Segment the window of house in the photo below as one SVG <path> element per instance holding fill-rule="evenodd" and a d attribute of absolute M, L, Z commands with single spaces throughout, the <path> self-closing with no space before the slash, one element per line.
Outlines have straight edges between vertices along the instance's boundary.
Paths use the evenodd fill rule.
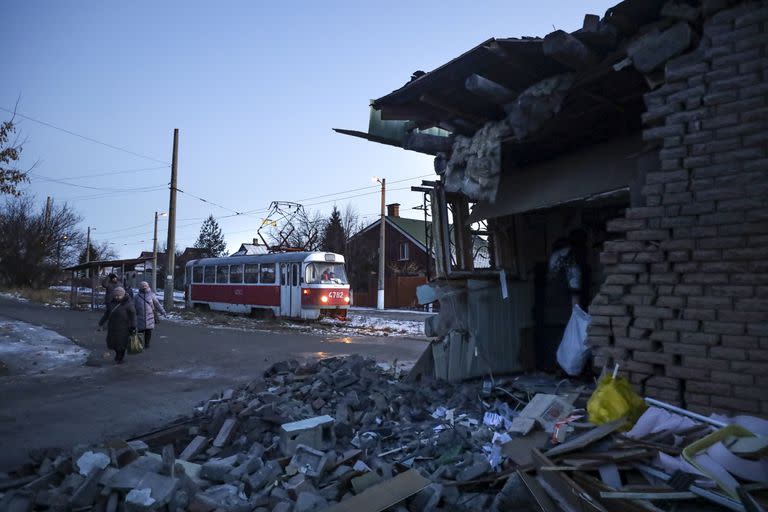
<path fill-rule="evenodd" d="M 405 261 L 409 260 L 409 244 L 407 242 L 399 244 L 399 260 L 401 261 Z"/>
<path fill-rule="evenodd" d="M 250 284 L 255 284 L 259 282 L 259 264 L 246 264 L 245 266 L 244 275 L 245 279 L 245 283 Z"/>
<path fill-rule="evenodd" d="M 200 265 L 195 265 L 193 268 L 193 282 L 196 283 L 202 283 L 203 281 L 204 267 Z"/>
<path fill-rule="evenodd" d="M 216 271 L 216 267 L 214 266 L 205 266 L 204 269 L 204 282 L 207 283 L 215 283 Z"/>
<path fill-rule="evenodd" d="M 220 284 L 224 284 L 228 283 L 229 273 L 229 265 L 220 265 L 215 268 L 217 268 L 217 273 L 216 282 Z"/>
<path fill-rule="evenodd" d="M 260 282 L 264 284 L 275 284 L 275 269 L 273 264 L 269 264 L 267 265 L 262 265 L 261 268 Z"/>
<path fill-rule="evenodd" d="M 230 265 L 229 274 L 230 272 L 230 278 L 229 282 L 233 284 L 241 284 L 243 281 L 243 265 Z"/>

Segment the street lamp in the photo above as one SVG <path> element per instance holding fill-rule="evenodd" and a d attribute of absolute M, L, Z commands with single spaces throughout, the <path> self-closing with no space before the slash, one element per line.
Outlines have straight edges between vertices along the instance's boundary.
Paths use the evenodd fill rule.
<path fill-rule="evenodd" d="M 156 287 L 157 281 L 157 230 L 158 218 L 168 214 L 164 212 L 155 212 L 154 225 L 153 252 L 152 279 L 152 290 L 154 291 Z"/>
<path fill-rule="evenodd" d="M 96 228 L 88 226 L 87 231 L 86 251 L 85 258 L 85 262 L 87 265 L 90 261 L 90 236 L 91 230 L 96 230 Z M 86 276 L 90 278 L 90 268 L 86 266 Z"/>
<path fill-rule="evenodd" d="M 383 310 L 385 307 L 385 250 L 385 185 L 386 181 L 385 178 L 379 178 L 374 176 L 373 181 L 381 184 L 381 209 L 380 232 L 379 263 L 378 280 L 377 309 Z"/>

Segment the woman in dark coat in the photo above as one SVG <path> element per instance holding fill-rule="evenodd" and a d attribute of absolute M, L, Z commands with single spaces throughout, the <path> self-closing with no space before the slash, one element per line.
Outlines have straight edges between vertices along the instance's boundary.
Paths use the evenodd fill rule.
<path fill-rule="evenodd" d="M 116 363 L 121 364 L 125 355 L 126 350 L 129 344 L 131 335 L 136 333 L 136 311 L 132 300 L 126 295 L 125 290 L 121 287 L 116 287 L 113 291 L 113 298 L 107 306 L 106 310 L 99 323 L 100 329 L 106 322 L 107 326 L 107 347 L 115 352 L 115 359 Z"/>

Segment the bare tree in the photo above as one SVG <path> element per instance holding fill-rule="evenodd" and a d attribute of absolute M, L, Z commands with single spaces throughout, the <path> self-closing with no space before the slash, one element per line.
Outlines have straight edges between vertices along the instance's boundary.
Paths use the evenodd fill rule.
<path fill-rule="evenodd" d="M 0 213 L 0 282 L 16 286 L 29 286 L 40 287 L 49 284 L 66 264 L 75 262 L 79 251 L 83 247 L 84 235 L 76 228 L 81 219 L 66 203 L 52 206 L 49 212 L 42 208 L 36 208 L 32 196 L 14 196 L 6 200 Z"/>
<path fill-rule="evenodd" d="M 347 242 L 364 227 L 358 211 L 351 203 L 347 203 L 344 208 L 342 214 L 342 225 L 344 229 L 345 237 L 345 242 Z"/>
<path fill-rule="evenodd" d="M 13 116 L 11 120 L 5 121 L 0 124 L 0 194 L 9 194 L 15 196 L 21 194 L 17 187 L 23 182 L 28 181 L 27 172 L 19 170 L 15 165 L 20 158 L 22 150 L 22 144 L 16 135 L 16 127 Z"/>

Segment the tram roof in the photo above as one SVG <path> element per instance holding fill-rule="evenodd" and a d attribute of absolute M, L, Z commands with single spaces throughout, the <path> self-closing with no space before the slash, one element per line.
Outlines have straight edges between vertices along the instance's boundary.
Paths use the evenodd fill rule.
<path fill-rule="evenodd" d="M 335 253 L 314 251 L 315 252 L 293 252 L 275 253 L 259 255 L 233 256 L 229 257 L 207 258 L 192 260 L 187 264 L 218 265 L 252 263 L 273 263 L 314 261 L 332 263 L 345 263 L 344 256 Z M 334 261 L 332 262 L 326 260 L 326 255 L 334 255 Z"/>

